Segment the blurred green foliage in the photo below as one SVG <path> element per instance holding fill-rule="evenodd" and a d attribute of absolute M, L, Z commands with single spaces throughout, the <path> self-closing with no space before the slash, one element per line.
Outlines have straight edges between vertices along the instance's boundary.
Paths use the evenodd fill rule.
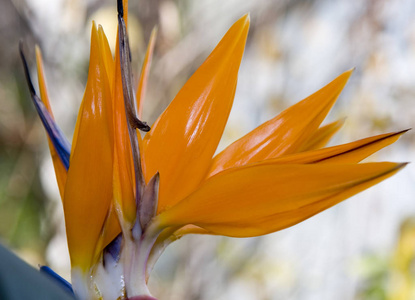
<path fill-rule="evenodd" d="M 386 257 L 378 255 L 370 255 L 362 260 L 363 281 L 362 286 L 356 298 L 358 300 L 405 300 L 414 299 L 415 295 L 415 216 L 404 220 L 401 226 L 400 233 L 391 255 Z"/>

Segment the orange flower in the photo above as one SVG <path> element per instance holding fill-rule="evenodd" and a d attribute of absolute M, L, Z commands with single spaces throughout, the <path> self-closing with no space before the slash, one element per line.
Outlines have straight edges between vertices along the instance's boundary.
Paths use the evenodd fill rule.
<path fill-rule="evenodd" d="M 156 35 L 153 31 L 145 58 L 137 90 L 133 90 L 126 22 L 127 1 L 118 1 L 119 27 L 116 57 L 112 57 L 103 29 L 93 24 L 91 38 L 91 49 L 89 71 L 84 98 L 80 108 L 71 149 L 54 121 L 46 90 L 40 51 L 36 50 L 41 101 L 36 94 L 26 69 L 33 100 L 48 133 L 50 147 L 63 204 L 72 269 L 72 281 L 79 299 L 122 299 L 135 296 L 150 297 L 146 283 L 154 263 L 168 244 L 188 233 L 212 234 L 239 237 L 252 237 L 277 231 L 296 224 L 393 175 L 405 165 L 397 163 L 358 163 L 363 159 L 382 148 L 396 141 L 405 131 L 384 134 L 329 148 L 322 148 L 342 125 L 344 121 L 337 121 L 325 126 L 321 125 L 353 71 L 347 71 L 318 91 L 236 141 L 219 154 L 215 154 L 231 109 L 237 83 L 238 70 L 244 50 L 249 24 L 249 16 L 245 15 L 233 25 L 210 55 L 183 87 L 168 107 L 150 128 L 140 120 L 146 84 Z M 137 129 L 148 132 L 143 138 Z"/>

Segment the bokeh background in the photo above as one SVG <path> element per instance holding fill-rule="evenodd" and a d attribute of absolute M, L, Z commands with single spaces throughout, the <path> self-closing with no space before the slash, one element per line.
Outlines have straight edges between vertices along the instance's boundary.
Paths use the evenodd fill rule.
<path fill-rule="evenodd" d="M 152 123 L 194 71 L 203 61 L 233 22 L 250 11 L 251 26 L 244 58 L 242 62 L 234 106 L 220 149 L 286 108 L 317 90 L 347 69 L 356 68 L 352 77 L 326 121 L 347 117 L 344 127 L 331 144 L 338 144 L 376 134 L 414 127 L 415 116 L 415 2 L 411 0 L 292 0 L 176 0 L 130 0 L 130 38 L 132 46 L 134 69 L 138 72 L 151 30 L 157 24 L 159 30 L 143 119 Z M 415 299 L 415 168 L 411 164 L 394 177 L 294 227 L 263 237 L 247 239 L 237 239 L 203 236 L 188 236 L 169 247 L 156 266 L 150 284 L 155 295 L 167 300 L 184 299 L 194 300 L 215 299 L 299 299 L 303 300 L 360 299 Z M 50 96 L 56 119 L 69 138 L 72 134 L 87 75 L 91 21 L 95 20 L 103 25 L 111 43 L 115 45 L 116 19 L 115 0 L 0 0 L 0 240 L 33 266 L 48 264 L 66 278 L 70 277 L 62 210 L 44 131 L 31 103 L 18 53 L 18 41 L 23 38 L 30 65 L 34 67 L 34 45 L 38 44 L 43 52 Z M 410 131 L 395 144 L 373 156 L 370 160 L 414 161 L 415 135 Z"/>

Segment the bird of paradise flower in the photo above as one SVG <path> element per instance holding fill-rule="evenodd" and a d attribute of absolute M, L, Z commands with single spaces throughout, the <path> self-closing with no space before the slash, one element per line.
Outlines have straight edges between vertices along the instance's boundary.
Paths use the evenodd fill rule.
<path fill-rule="evenodd" d="M 32 99 L 49 137 L 49 145 L 64 209 L 67 237 L 72 269 L 72 284 L 78 299 L 153 299 L 146 285 L 153 266 L 165 248 L 172 242 L 187 234 L 210 234 L 237 237 L 251 237 L 271 233 L 294 225 L 391 176 L 404 167 L 404 163 L 358 163 L 363 159 L 397 140 L 405 131 L 384 134 L 333 147 L 323 148 L 344 122 L 340 120 L 320 127 L 353 71 L 347 71 L 321 89 L 239 139 L 218 154 L 214 155 L 230 112 L 236 88 L 238 71 L 244 50 L 249 24 L 249 16 L 245 15 L 232 26 L 206 60 L 191 77 L 151 128 L 140 120 L 156 33 L 152 33 L 136 91 L 133 87 L 127 28 L 127 0 L 118 0 L 118 36 L 115 59 L 111 54 L 107 39 L 101 26 L 92 25 L 89 72 L 84 96 L 79 112 L 72 145 L 64 137 L 54 119 L 47 92 L 40 50 L 36 49 L 40 99 L 32 85 L 25 57 L 21 51 Z M 148 132 L 142 137 L 140 131 Z"/>

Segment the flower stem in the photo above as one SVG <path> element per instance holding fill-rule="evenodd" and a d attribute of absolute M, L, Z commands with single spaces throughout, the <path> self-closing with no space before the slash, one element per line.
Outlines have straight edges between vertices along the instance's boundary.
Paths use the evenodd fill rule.
<path fill-rule="evenodd" d="M 149 225 L 138 241 L 132 238 L 126 240 L 125 267 L 127 267 L 126 271 L 126 290 L 128 298 L 137 300 L 140 299 L 156 299 L 151 296 L 147 286 L 146 273 L 149 255 L 154 244 L 161 230 L 156 226 L 150 223 Z M 135 298 L 137 297 L 145 297 L 143 298 Z"/>

